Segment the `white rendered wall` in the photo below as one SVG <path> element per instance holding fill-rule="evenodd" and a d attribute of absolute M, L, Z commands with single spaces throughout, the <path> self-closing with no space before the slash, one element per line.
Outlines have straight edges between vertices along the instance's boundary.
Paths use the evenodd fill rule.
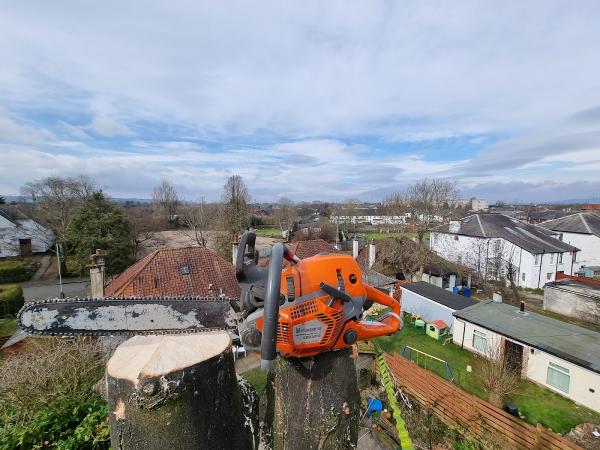
<path fill-rule="evenodd" d="M 563 232 L 562 241 L 581 249 L 577 254 L 577 261 L 573 264 L 574 272 L 577 272 L 582 265 L 589 266 L 596 266 L 600 265 L 600 237 L 593 235 Z"/>

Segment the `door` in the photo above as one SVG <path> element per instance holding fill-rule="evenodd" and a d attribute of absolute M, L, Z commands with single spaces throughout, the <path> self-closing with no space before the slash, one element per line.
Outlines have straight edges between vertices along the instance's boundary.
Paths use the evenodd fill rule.
<path fill-rule="evenodd" d="M 28 256 L 32 255 L 32 250 L 31 239 L 19 239 L 20 251 L 20 256 Z"/>
<path fill-rule="evenodd" d="M 505 360 L 506 364 L 509 369 L 514 370 L 520 373 L 522 369 L 523 351 L 523 346 L 517 343 L 505 339 Z"/>

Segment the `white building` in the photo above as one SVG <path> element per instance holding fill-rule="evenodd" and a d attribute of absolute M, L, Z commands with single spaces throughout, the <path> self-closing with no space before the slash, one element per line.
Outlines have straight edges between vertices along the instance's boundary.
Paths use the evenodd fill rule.
<path fill-rule="evenodd" d="M 376 226 L 379 225 L 397 225 L 406 223 L 407 218 L 411 215 L 408 213 L 401 215 L 378 215 L 374 214 L 366 215 L 332 215 L 330 218 L 331 222 L 336 223 L 368 224 Z"/>
<path fill-rule="evenodd" d="M 587 213 L 579 213 L 548 221 L 541 223 L 540 226 L 558 233 L 559 239 L 580 249 L 576 256 L 577 258 L 574 264 L 574 272 L 578 271 L 581 266 L 600 266 L 600 216 L 594 213 L 589 212 Z"/>
<path fill-rule="evenodd" d="M 485 199 L 481 199 L 475 198 L 471 200 L 471 210 L 476 212 L 479 211 L 487 210 L 489 206 L 488 201 Z"/>
<path fill-rule="evenodd" d="M 54 237 L 52 231 L 47 227 L 25 216 L 14 208 L 6 209 L 0 207 L 0 257 L 11 257 L 26 256 L 33 253 L 46 252 L 52 244 Z"/>
<path fill-rule="evenodd" d="M 496 279 L 512 276 L 517 285 L 530 288 L 542 288 L 545 283 L 555 280 L 557 272 L 572 274 L 574 270 L 574 260 L 578 248 L 557 239 L 557 233 L 501 214 L 474 214 L 463 219 L 434 229 L 430 235 L 430 248 L 444 258 L 471 267 L 479 274 L 489 279 Z"/>
<path fill-rule="evenodd" d="M 513 369 L 519 371 L 522 377 L 528 379 L 600 413 L 600 333 L 531 312 L 525 311 L 510 305 L 488 301 L 454 312 L 453 342 L 470 351 L 485 357 L 505 357 Z"/>

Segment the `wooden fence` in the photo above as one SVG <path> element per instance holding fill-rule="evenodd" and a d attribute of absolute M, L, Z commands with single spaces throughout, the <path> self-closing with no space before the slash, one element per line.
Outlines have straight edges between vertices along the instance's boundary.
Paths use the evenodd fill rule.
<path fill-rule="evenodd" d="M 504 448 L 525 449 L 547 449 L 554 450 L 573 449 L 582 450 L 578 445 L 556 433 L 540 425 L 533 426 L 513 416 L 485 401 L 464 391 L 454 384 L 443 379 L 435 374 L 420 367 L 415 363 L 400 356 L 386 354 L 385 358 L 389 369 L 395 378 L 396 385 L 416 399 L 420 404 L 430 409 L 444 422 L 451 427 L 469 433 L 483 442 L 491 441 L 500 443 Z"/>

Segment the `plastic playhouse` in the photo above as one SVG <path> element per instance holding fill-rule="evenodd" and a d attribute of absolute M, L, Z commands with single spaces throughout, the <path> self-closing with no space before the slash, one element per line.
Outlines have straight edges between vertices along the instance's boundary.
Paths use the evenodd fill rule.
<path fill-rule="evenodd" d="M 449 334 L 449 328 L 445 321 L 441 320 L 435 320 L 435 321 L 427 323 L 426 330 L 426 334 L 431 337 L 437 340 L 441 340 L 447 335 Z"/>

